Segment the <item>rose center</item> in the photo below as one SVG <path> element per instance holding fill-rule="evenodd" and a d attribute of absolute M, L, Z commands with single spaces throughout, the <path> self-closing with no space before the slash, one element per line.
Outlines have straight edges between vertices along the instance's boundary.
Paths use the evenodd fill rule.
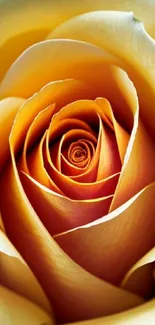
<path fill-rule="evenodd" d="M 85 168 L 89 164 L 91 160 L 95 150 L 94 145 L 91 141 L 83 139 L 82 139 L 71 143 L 68 149 L 68 160 L 71 164 L 80 168 Z"/>

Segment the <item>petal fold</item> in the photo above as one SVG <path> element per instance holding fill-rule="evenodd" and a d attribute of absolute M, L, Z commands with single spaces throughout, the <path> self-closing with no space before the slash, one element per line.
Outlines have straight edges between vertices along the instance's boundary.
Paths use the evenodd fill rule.
<path fill-rule="evenodd" d="M 51 313 L 51 307 L 47 298 L 37 280 L 28 266 L 21 256 L 15 248 L 11 243 L 5 234 L 0 230 L 0 284 L 8 288 L 25 297 L 33 302 L 38 305 L 45 310 Z"/>
<path fill-rule="evenodd" d="M 13 324 L 19 325 L 23 324 L 24 325 L 36 325 L 47 324 L 51 325 L 55 324 L 55 323 L 51 317 L 46 312 L 36 305 L 30 301 L 17 294 L 10 290 L 2 286 L 0 286 L 0 316 L 1 324 L 10 325 L 15 325 Z"/>

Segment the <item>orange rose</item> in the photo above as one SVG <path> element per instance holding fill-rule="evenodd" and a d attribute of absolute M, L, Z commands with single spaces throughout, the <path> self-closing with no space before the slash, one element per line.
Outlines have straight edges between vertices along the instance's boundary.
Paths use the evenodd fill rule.
<path fill-rule="evenodd" d="M 155 146 L 154 142 L 155 130 L 154 122 L 155 116 L 154 104 L 155 98 L 155 42 L 146 31 L 142 23 L 135 18 L 131 12 L 102 10 L 133 10 L 137 17 L 144 20 L 147 31 L 154 37 L 153 17 L 155 6 L 152 2 L 144 1 L 137 6 L 135 1 L 127 4 L 122 0 L 117 4 L 112 0 L 107 4 L 103 1 L 80 1 L 76 4 L 68 1 L 32 1 L 14 2 L 6 1 L 0 2 L 1 31 L 0 42 L 0 127 L 1 131 L 0 168 L 0 229 L 0 291 L 2 302 L 0 309 L 0 315 L 3 324 L 43 324 L 66 323 L 84 321 L 80 324 L 139 324 L 144 323 L 155 324 L 155 303 L 154 299 L 155 271 L 154 267 L 155 255 L 155 205 L 154 201 L 155 185 Z"/>

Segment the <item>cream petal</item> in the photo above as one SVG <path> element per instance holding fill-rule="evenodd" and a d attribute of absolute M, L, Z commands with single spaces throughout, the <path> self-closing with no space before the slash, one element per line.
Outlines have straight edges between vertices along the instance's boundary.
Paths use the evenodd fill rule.
<path fill-rule="evenodd" d="M 76 17 L 57 27 L 51 34 L 51 38 L 67 38 L 80 40 L 94 44 L 108 51 L 120 59 L 121 67 L 126 70 L 133 81 L 136 87 L 140 101 L 141 111 L 143 117 L 149 129 L 154 133 L 155 129 L 154 118 L 155 120 L 155 111 L 152 104 L 155 100 L 155 92 L 154 88 L 155 78 L 155 50 L 154 41 L 146 32 L 142 23 L 142 22 L 137 21 L 131 12 L 103 11 L 97 11 L 95 12 L 87 13 Z"/>
<path fill-rule="evenodd" d="M 153 299 L 140 306 L 121 313 L 115 314 L 111 316 L 93 319 L 93 320 L 86 321 L 75 323 L 77 322 L 66 324 L 64 325 L 115 325 L 138 325 L 136 324 L 143 325 L 147 324 L 152 325 L 154 325 L 155 315 L 155 299 Z"/>
<path fill-rule="evenodd" d="M 122 282 L 121 287 L 125 288 L 130 291 L 140 294 L 140 295 L 148 297 L 150 295 L 154 294 L 155 286 L 155 280 L 153 277 L 153 270 L 155 263 L 155 246 L 154 248 L 141 258 L 128 272 L 124 278 Z"/>
<path fill-rule="evenodd" d="M 8 288 L 25 297 L 41 307 L 42 308 L 51 313 L 51 307 L 48 300 L 43 291 L 37 280 L 28 266 L 21 256 L 6 236 L 1 230 L 0 233 L 0 284 Z"/>
<path fill-rule="evenodd" d="M 1 324 L 10 325 L 15 325 L 13 324 L 20 325 L 37 325 L 46 324 L 51 325 L 55 324 L 54 320 L 50 317 L 48 313 L 47 313 L 39 307 L 30 301 L 10 290 L 2 286 L 0 286 L 0 316 Z"/>
<path fill-rule="evenodd" d="M 127 1 L 121 0 L 117 1 L 113 0 L 106 2 L 103 0 L 86 0 L 84 1 L 80 0 L 76 3 L 76 7 L 72 2 L 67 2 L 64 0 L 51 2 L 50 0 L 46 0 L 45 2 L 32 0 L 33 1 L 22 1 L 14 0 L 14 2 L 10 1 L 0 1 L 1 23 L 1 30 L 3 31 L 0 35 L 0 66 L 1 64 L 0 80 L 4 74 L 15 59 L 30 45 L 44 39 L 54 28 L 68 19 L 75 16 L 89 11 L 98 10 L 120 10 L 127 11 L 132 10 L 137 18 L 143 21 L 148 32 L 155 38 L 155 30 L 154 15 L 155 5 L 152 0 L 143 0 L 140 4 L 134 0 Z"/>
<path fill-rule="evenodd" d="M 155 4 L 153 1 L 149 0 L 144 0 L 140 3 L 134 0 L 126 1 L 122 0 L 118 0 L 117 2 L 114 0 L 108 0 L 110 1 L 106 2 L 103 0 L 96 0 L 95 2 L 92 0 L 85 0 L 84 2 L 81 0 L 78 1 L 75 7 L 74 3 L 69 3 L 69 9 L 65 0 L 61 2 L 61 5 L 65 5 L 63 9 L 63 12 L 68 14 L 68 18 L 72 16 L 76 16 L 83 13 L 93 11 L 100 10 L 125 11 L 133 11 L 136 17 L 144 22 L 145 27 L 150 35 L 155 38 L 155 28 L 154 17 L 153 13 L 155 9 Z M 48 39 L 50 36 L 49 34 Z M 60 25 L 60 20 L 59 23 Z"/>
<path fill-rule="evenodd" d="M 152 183 L 123 205 L 106 216 L 91 223 L 57 235 L 54 238 L 63 250 L 74 260 L 84 268 L 97 276 L 101 277 L 105 280 L 110 282 L 119 284 L 125 275 L 125 274 L 133 265 L 139 259 L 153 247 L 155 243 L 155 227 L 154 218 L 155 210 L 154 199 L 155 183 Z"/>
<path fill-rule="evenodd" d="M 115 62 L 117 61 L 113 56 L 99 48 L 90 44 L 83 42 L 72 40 L 48 40 L 36 44 L 30 47 L 15 61 L 6 74 L 0 85 L 0 97 L 12 96 L 21 96 L 26 98 L 33 95 L 37 91 L 49 82 L 56 80 L 72 78 L 82 80 L 93 84 L 91 91 L 93 96 L 97 96 L 103 87 L 102 81 L 104 74 L 104 66 L 109 62 Z M 28 87 L 24 86 L 28 84 Z"/>

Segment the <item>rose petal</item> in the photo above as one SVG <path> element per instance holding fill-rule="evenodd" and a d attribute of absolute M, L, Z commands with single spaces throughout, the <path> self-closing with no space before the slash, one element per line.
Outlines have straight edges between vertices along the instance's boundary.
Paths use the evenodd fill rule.
<path fill-rule="evenodd" d="M 40 139 L 43 135 L 45 131 L 48 127 L 50 122 L 55 108 L 55 104 L 51 104 L 53 105 L 50 105 L 46 108 L 39 112 L 34 119 L 28 130 L 25 138 L 23 151 L 22 154 L 21 163 L 23 167 L 25 172 L 28 172 L 28 167 L 26 159 L 27 151 L 34 147 L 35 143 L 40 140 Z"/>
<path fill-rule="evenodd" d="M 153 271 L 155 259 L 155 248 L 154 248 L 150 251 L 139 260 L 128 272 L 124 278 L 121 285 L 124 288 L 131 291 L 147 297 L 153 294 L 155 290 L 155 280 L 153 277 Z"/>
<path fill-rule="evenodd" d="M 94 44 L 108 51 L 120 59 L 120 64 L 122 68 L 126 70 L 133 81 L 136 87 L 140 101 L 141 112 L 149 131 L 155 133 L 155 126 L 154 122 L 155 118 L 155 111 L 152 104 L 155 100 L 155 93 L 154 89 L 155 77 L 154 69 L 155 65 L 155 51 L 154 42 L 146 32 L 141 22 L 134 18 L 133 13 L 129 12 L 105 11 L 98 11 L 94 12 L 90 12 L 76 17 L 57 27 L 51 34 L 51 38 L 63 38 L 80 40 Z"/>
<path fill-rule="evenodd" d="M 10 153 L 9 146 L 9 142 L 8 140 L 10 132 L 15 116 L 20 108 L 24 102 L 24 99 L 20 98 L 15 98 L 11 97 L 13 98 L 7 98 L 3 100 L 0 101 L 0 125 L 1 135 L 0 154 L 0 173 L 2 169 L 6 162 L 9 157 Z"/>
<path fill-rule="evenodd" d="M 54 138 L 58 123 L 64 119 L 69 118 L 78 118 L 83 120 L 94 124 L 96 126 L 95 120 L 98 119 L 97 113 L 104 119 L 104 114 L 98 105 L 95 104 L 95 102 L 87 100 L 80 100 L 69 104 L 56 114 L 53 119 L 50 127 L 47 134 L 46 143 L 46 151 L 44 152 L 44 156 L 48 163 L 47 170 L 52 179 L 61 190 L 69 197 L 73 199 L 82 199 L 80 200 L 92 199 L 107 196 L 113 194 L 115 189 L 118 178 L 118 173 L 120 165 L 116 163 L 116 169 L 114 168 L 112 162 L 111 164 L 112 168 L 108 170 L 115 173 L 106 178 L 106 170 L 105 173 L 105 178 L 103 177 L 98 181 L 93 183 L 94 179 L 90 178 L 94 176 L 94 170 L 96 174 L 96 167 L 98 164 L 98 159 L 100 152 L 101 145 L 105 146 L 105 141 L 103 141 L 103 128 L 101 119 L 100 118 L 99 130 L 99 134 L 97 148 L 96 153 L 92 159 L 92 163 L 90 167 L 84 175 L 82 175 L 84 182 L 85 180 L 85 176 L 88 176 L 85 183 L 78 182 L 78 180 L 69 178 L 65 175 L 59 172 L 55 167 L 51 160 L 51 157 L 49 151 L 49 147 L 50 139 L 52 140 Z M 113 155 L 117 161 L 118 157 L 114 151 Z M 106 161 L 106 154 L 105 156 L 105 168 L 108 161 L 108 156 Z M 110 150 L 109 155 L 110 157 Z M 102 172 L 103 175 L 103 169 Z"/>
<path fill-rule="evenodd" d="M 100 107 L 109 119 L 112 121 L 115 133 L 117 144 L 121 161 L 123 164 L 124 158 L 129 140 L 129 138 L 130 138 L 128 133 L 117 121 L 113 113 L 111 106 L 110 106 L 108 101 L 106 101 L 106 106 L 105 103 L 105 99 L 101 98 L 97 98 L 95 101 Z"/>
<path fill-rule="evenodd" d="M 70 3 L 68 8 L 66 1 L 64 0 L 64 4 L 63 11 L 65 18 L 64 20 L 69 18 L 69 16 L 75 17 L 76 16 L 80 14 L 88 12 L 97 10 L 99 11 L 103 10 L 124 11 L 133 11 L 136 17 L 144 22 L 145 27 L 150 35 L 155 38 L 155 30 L 154 17 L 153 13 L 155 9 L 155 3 L 150 0 L 143 0 L 141 3 L 141 7 L 135 0 L 131 0 L 130 2 L 123 1 L 125 0 L 119 0 L 116 4 L 115 0 L 110 0 L 106 2 L 102 0 L 96 0 L 95 2 L 92 0 L 84 0 L 86 1 L 79 0 L 75 7 L 74 3 Z M 47 39 L 51 39 L 51 34 L 53 34 L 53 29 L 52 32 L 49 34 Z M 58 18 L 60 18 L 57 12 L 56 14 Z M 58 25 L 61 24 L 59 20 Z M 62 20 L 62 16 L 61 14 L 61 18 Z"/>
<path fill-rule="evenodd" d="M 140 306 L 133 309 L 110 316 L 99 318 L 97 318 L 92 320 L 80 322 L 76 323 L 77 322 L 65 324 L 66 325 L 101 325 L 99 324 L 106 325 L 125 325 L 123 324 L 130 325 L 145 324 L 154 325 L 155 313 L 155 299 L 153 299 Z"/>
<path fill-rule="evenodd" d="M 3 232 L 4 234 L 5 232 L 5 230 L 2 218 L 1 213 L 0 211 L 0 228 Z"/>
<path fill-rule="evenodd" d="M 57 26 L 68 19 L 82 13 L 95 10 L 120 10 L 127 11 L 132 10 L 138 19 L 141 19 L 144 23 L 146 28 L 151 35 L 155 38 L 154 12 L 155 4 L 150 0 L 143 0 L 140 6 L 133 0 L 129 2 L 124 2 L 124 0 L 120 0 L 115 3 L 115 0 L 111 0 L 107 2 L 100 0 L 93 1 L 93 0 L 78 1 L 75 7 L 74 3 L 68 3 L 64 0 L 61 1 L 61 3 L 48 1 L 44 2 L 28 1 L 19 3 L 19 0 L 14 0 L 13 5 L 11 1 L 0 1 L 1 23 L 1 29 L 2 31 L 0 39 L 0 52 L 1 78 L 12 63 L 20 54 L 24 50 L 29 46 L 45 38 L 45 36 Z"/>
<path fill-rule="evenodd" d="M 69 176 L 74 179 L 79 179 L 78 175 L 83 175 L 87 170 L 88 169 L 93 157 L 94 157 L 95 153 L 95 148 L 92 142 L 87 140 L 83 141 L 78 141 L 75 145 L 74 143 L 71 150 L 71 146 L 70 148 L 70 159 L 73 159 L 73 154 L 74 156 L 77 151 L 77 150 L 81 150 L 81 145 L 82 143 L 84 148 L 85 146 L 85 152 L 87 149 L 86 155 L 82 161 L 82 157 L 79 157 L 78 161 L 75 161 L 74 165 L 69 161 L 68 161 L 64 155 L 65 154 L 61 154 L 61 170 L 64 174 Z"/>
<path fill-rule="evenodd" d="M 59 321 L 72 321 L 91 318 L 123 310 L 142 303 L 143 300 L 137 296 L 115 287 L 95 277 L 84 270 L 70 259 L 60 248 L 49 234 L 40 221 L 27 198 L 24 192 L 18 176 L 14 158 L 14 150 L 16 146 L 14 139 L 11 135 L 10 139 L 12 162 L 7 171 L 3 176 L 1 183 L 2 192 L 0 198 L 2 214 L 7 233 L 10 239 L 20 252 L 42 285 L 51 301 Z M 8 203 L 10 208 L 8 211 Z"/>
<path fill-rule="evenodd" d="M 48 40 L 36 44 L 30 47 L 15 61 L 6 74 L 0 85 L 0 97 L 12 96 L 21 96 L 26 98 L 33 95 L 37 91 L 49 82 L 62 79 L 72 78 L 84 81 L 87 83 L 93 84 L 91 91 L 93 96 L 102 95 L 103 86 L 102 81 L 104 78 L 104 72 L 103 70 L 106 64 L 110 67 L 108 63 L 117 61 L 114 57 L 95 46 L 83 42 L 71 40 Z M 26 84 L 30 86 L 25 87 Z"/>
<path fill-rule="evenodd" d="M 96 181 L 99 181 L 114 174 L 121 171 L 121 164 L 119 156 L 118 149 L 116 141 L 115 134 L 109 130 L 104 127 L 104 125 L 103 124 L 101 131 L 101 144 L 100 151 L 98 168 Z"/>
<path fill-rule="evenodd" d="M 61 191 L 50 177 L 45 168 L 44 165 L 43 152 L 42 154 L 43 149 L 43 145 L 46 137 L 46 131 L 39 144 L 39 145 L 34 148 L 31 154 L 28 154 L 25 158 L 28 168 L 28 172 L 21 163 L 21 162 L 17 165 L 19 170 L 25 173 L 28 175 L 32 176 L 32 179 L 34 179 L 38 182 L 44 186 L 48 187 L 52 192 L 54 191 L 55 192 L 63 195 L 63 192 Z M 21 175 L 21 179 L 22 178 L 25 176 Z"/>
<path fill-rule="evenodd" d="M 0 310 L 0 314 L 1 324 L 15 325 L 13 324 L 19 325 L 23 324 L 24 325 L 37 325 L 46 324 L 53 325 L 54 323 L 53 319 L 46 312 L 30 301 L 19 295 L 10 290 L 9 290 L 2 286 L 0 286 L 0 303 L 1 307 Z"/>
<path fill-rule="evenodd" d="M 106 216 L 84 226 L 79 227 L 64 233 L 59 234 L 54 237 L 62 249 L 74 260 L 88 271 L 110 282 L 119 284 L 125 274 L 132 266 L 139 259 L 153 247 L 155 242 L 155 236 L 154 238 L 155 228 L 154 218 L 155 210 L 154 200 L 155 182 L 144 189 L 123 205 Z"/>
<path fill-rule="evenodd" d="M 40 218 L 47 229 L 51 235 L 54 235 L 73 228 L 77 226 L 86 224 L 101 216 L 106 214 L 109 208 L 112 199 L 112 195 L 98 199 L 90 200 L 72 200 L 64 196 L 58 194 L 47 189 L 37 182 L 31 177 L 25 174 L 21 175 L 23 185 L 29 200 Z M 115 182 L 113 181 L 117 181 L 116 174 L 115 178 L 111 179 L 111 183 L 109 182 L 109 186 Z"/>
<path fill-rule="evenodd" d="M 85 130 L 77 128 L 72 128 L 72 129 L 64 134 L 61 139 L 59 143 L 58 154 L 58 160 L 60 161 L 59 166 L 59 168 L 54 164 L 60 173 L 61 171 L 61 165 L 62 163 L 62 168 L 64 168 L 64 172 L 61 172 L 66 175 L 65 169 L 66 165 L 69 169 L 70 166 L 72 168 L 70 169 L 74 176 L 74 168 L 77 168 L 82 171 L 88 167 L 91 162 L 92 158 L 92 156 L 91 152 L 95 154 L 95 145 L 97 144 L 97 140 L 95 136 L 89 131 L 89 132 Z M 73 158 L 76 150 L 81 150 L 81 145 L 82 143 L 85 148 L 86 153 L 84 158 L 83 156 L 83 160 L 79 160 L 76 156 L 77 159 L 74 158 L 74 166 L 73 163 Z M 51 159 L 54 163 L 55 158 L 53 152 L 53 146 L 51 146 L 51 150 L 50 151 Z M 63 151 L 63 147 L 67 146 L 67 142 L 70 143 L 69 146 L 68 151 L 67 149 Z M 70 160 L 68 162 L 68 156 Z M 90 150 L 91 147 L 91 151 Z"/>
<path fill-rule="evenodd" d="M 133 129 L 127 150 L 123 166 L 118 183 L 111 205 L 110 210 L 111 211 L 118 207 L 135 194 L 150 183 L 155 180 L 155 167 L 154 169 L 155 161 L 155 146 L 153 141 L 152 141 L 143 124 L 139 119 L 139 121 L 136 130 L 136 117 L 138 121 L 138 116 L 136 116 L 135 121 L 135 130 Z"/>
<path fill-rule="evenodd" d="M 72 79 L 68 80 L 58 80 L 54 82 L 48 84 L 44 87 L 37 93 L 35 94 L 27 100 L 25 102 L 22 106 L 16 117 L 13 129 L 13 135 L 16 141 L 16 151 L 20 149 L 20 147 L 23 143 L 29 127 L 38 113 L 45 108 L 50 105 L 56 102 L 58 109 L 66 103 L 71 101 L 80 96 L 80 98 L 87 94 L 88 87 L 84 84 L 75 80 Z M 20 133 L 20 138 L 19 136 Z"/>
<path fill-rule="evenodd" d="M 64 107 L 55 115 L 54 115 L 47 133 L 46 142 L 46 153 L 47 159 L 52 167 L 51 157 L 48 151 L 49 143 L 54 139 L 61 135 L 61 132 L 65 133 L 64 124 L 68 119 L 74 121 L 75 117 L 81 124 L 81 121 L 87 125 L 89 124 L 89 126 L 83 128 L 95 135 L 92 128 L 90 125 L 98 126 L 98 118 L 97 113 L 99 113 L 104 121 L 106 118 L 105 116 L 96 104 L 92 101 L 85 100 L 81 101 L 76 101 L 69 104 Z M 99 132 L 98 141 L 95 154 L 94 155 L 90 165 L 86 172 L 81 175 L 77 177 L 71 178 L 78 182 L 93 182 L 96 180 L 98 161 L 100 151 L 101 141 L 101 134 L 102 124 L 100 118 L 99 123 Z M 53 159 L 55 154 L 52 154 Z M 61 125 L 63 128 L 62 130 Z"/>
<path fill-rule="evenodd" d="M 0 277 L 0 284 L 6 287 L 27 298 L 41 307 L 47 311 L 51 313 L 51 307 L 48 300 L 43 291 L 37 280 L 30 269 L 26 263 L 6 236 L 1 230 L 0 232 L 0 264 L 1 268 Z"/>
<path fill-rule="evenodd" d="M 85 122 L 81 120 L 74 118 L 67 118 L 57 123 L 59 124 L 55 123 L 55 129 L 54 127 L 55 133 L 55 138 L 61 137 L 62 135 L 71 129 L 82 129 L 87 131 L 92 132 L 92 130 L 89 125 Z M 57 169 L 60 171 L 61 171 L 61 161 L 63 165 L 64 159 L 65 158 L 62 154 L 61 156 L 62 157 L 58 159 L 57 154 L 54 149 L 52 144 L 52 152 L 50 149 L 50 154 L 52 155 L 52 159 L 55 160 L 55 164 Z M 75 166 L 72 166 L 74 170 L 74 172 L 78 174 L 79 172 Z M 53 130 L 53 124 L 52 122 L 49 128 L 50 130 L 51 126 Z M 58 147 L 57 143 L 56 146 L 57 147 Z M 59 150 L 60 152 L 60 147 Z M 54 150 L 54 155 L 53 153 Z M 52 121 L 53 123 L 53 120 Z M 57 152 L 57 149 L 56 150 Z M 67 169 L 67 166 L 66 167 Z"/>

